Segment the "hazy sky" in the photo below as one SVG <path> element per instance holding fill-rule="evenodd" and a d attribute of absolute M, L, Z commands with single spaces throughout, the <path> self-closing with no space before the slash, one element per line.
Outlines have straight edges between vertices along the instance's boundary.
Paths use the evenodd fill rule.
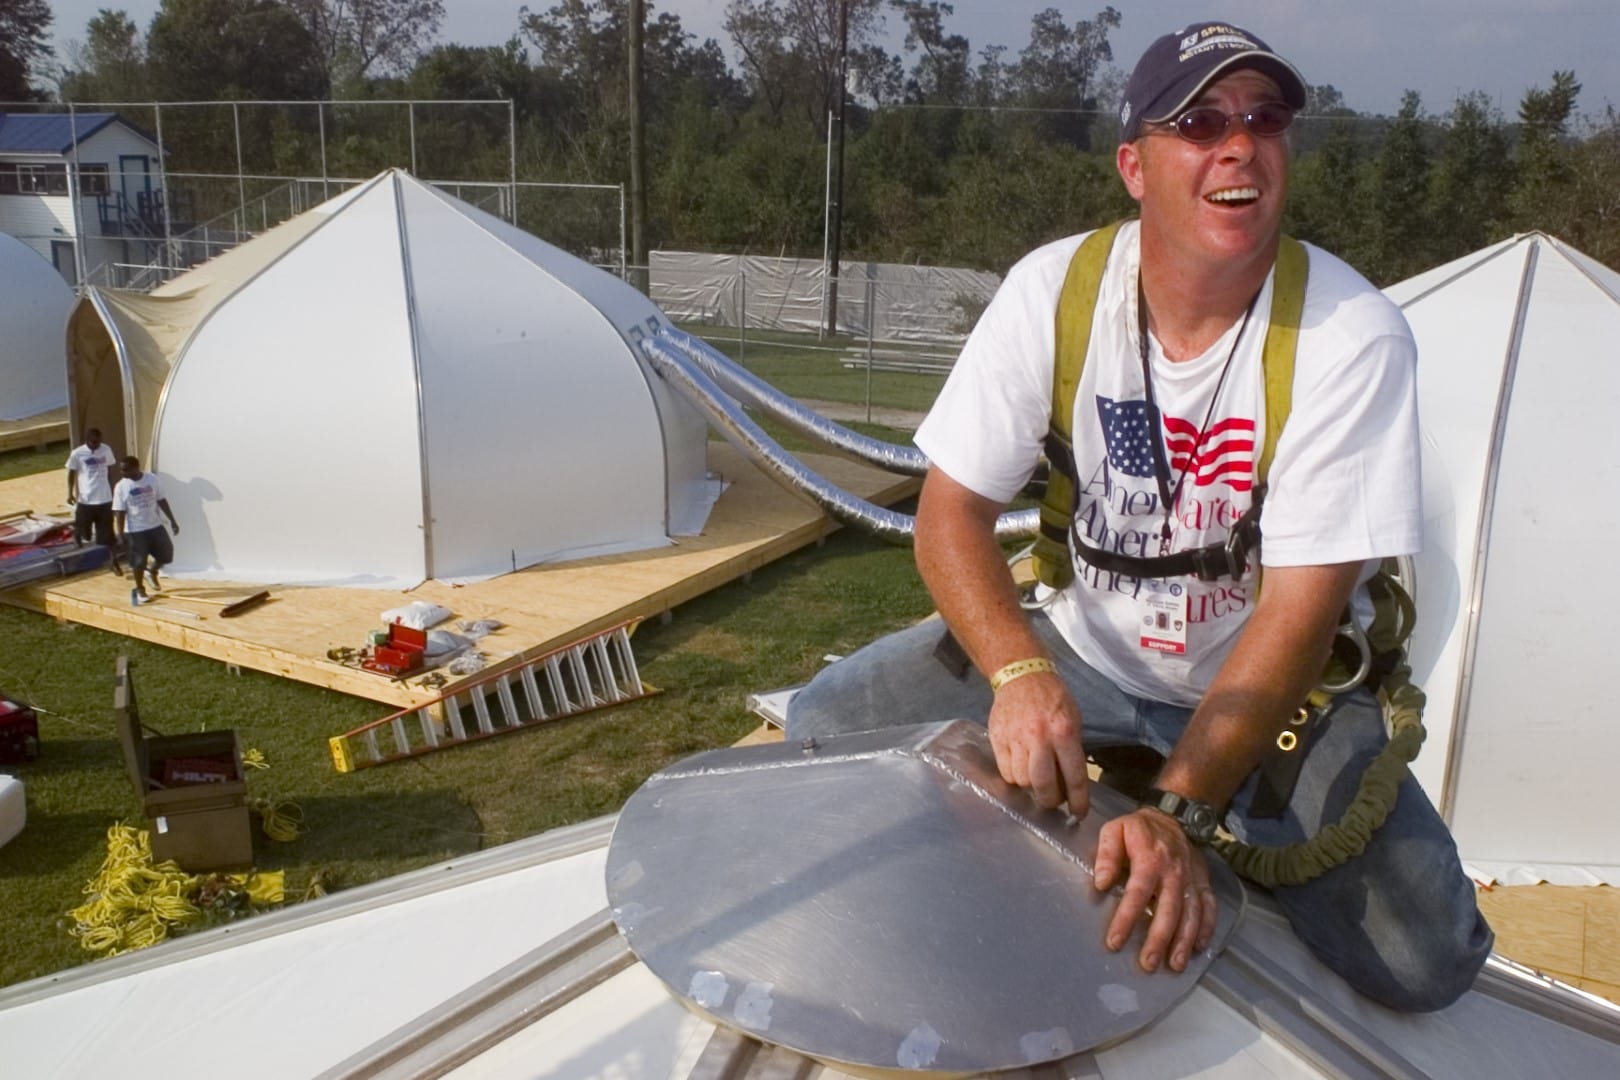
<path fill-rule="evenodd" d="M 1127 68 L 1153 38 L 1193 21 L 1218 18 L 1246 26 L 1299 66 L 1309 81 L 1337 86 L 1351 107 L 1364 111 L 1393 113 L 1405 88 L 1420 91 L 1427 112 L 1444 112 L 1460 91 L 1484 90 L 1511 117 L 1526 87 L 1548 85 L 1553 70 L 1573 69 L 1584 88 L 1576 106 L 1582 113 L 1599 113 L 1607 103 L 1620 107 L 1620 66 L 1612 59 L 1620 36 L 1620 0 L 1248 0 L 1209 5 L 1168 0 L 1113 0 L 1125 17 L 1112 37 L 1117 65 Z M 1070 20 L 1096 13 L 1105 3 L 1063 3 L 1052 0 L 958 0 L 946 28 L 967 37 L 975 50 L 990 44 L 1007 45 L 1009 58 L 1027 43 L 1031 16 L 1045 8 L 1056 7 Z M 508 39 L 517 27 L 520 3 L 513 0 L 447 0 L 442 41 L 489 45 Z M 160 0 L 52 0 L 57 42 L 83 37 L 85 24 L 99 7 L 122 8 L 145 30 Z M 650 0 L 656 10 L 678 13 L 688 31 L 729 44 L 721 27 L 727 0 Z M 531 8 L 544 11 L 552 0 L 528 0 Z M 886 20 L 892 33 L 902 25 L 892 14 Z M 891 48 L 898 49 L 902 35 L 894 33 Z"/>

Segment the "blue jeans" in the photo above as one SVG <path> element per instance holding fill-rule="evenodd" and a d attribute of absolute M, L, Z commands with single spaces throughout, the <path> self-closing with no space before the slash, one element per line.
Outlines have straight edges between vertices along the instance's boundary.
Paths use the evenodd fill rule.
<path fill-rule="evenodd" d="M 1495 937 L 1481 915 L 1448 830 L 1415 780 L 1406 776 L 1395 807 L 1364 853 L 1302 885 L 1275 888 L 1273 895 L 1299 937 L 1328 966 L 1364 995 L 1399 1011 L 1429 1011 L 1447 1006 L 1468 989 L 1490 952 Z M 790 701 L 787 719 L 788 738 L 820 737 L 873 728 L 956 719 L 986 723 L 993 697 L 985 678 L 972 668 L 959 679 L 934 654 L 945 627 L 933 619 L 886 637 L 827 667 Z M 1363 770 L 1387 740 L 1380 705 L 1365 689 L 1340 696 L 1319 724 L 1286 812 L 1279 819 L 1248 816 L 1259 774 L 1252 774 L 1231 800 L 1224 824 L 1235 837 L 1255 845 L 1300 842 L 1339 818 L 1355 795 Z M 1126 695 L 1072 652 L 1042 613 L 1032 620 L 1080 707 L 1087 750 L 1123 745 L 1147 746 L 1167 756 L 1183 732 L 1193 710 Z"/>

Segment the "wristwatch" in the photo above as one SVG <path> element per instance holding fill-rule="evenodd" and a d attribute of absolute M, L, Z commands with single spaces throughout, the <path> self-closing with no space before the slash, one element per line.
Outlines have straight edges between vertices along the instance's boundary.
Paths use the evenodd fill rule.
<path fill-rule="evenodd" d="M 1206 846 L 1214 840 L 1219 820 L 1218 812 L 1207 803 L 1157 788 L 1150 788 L 1140 805 L 1159 810 L 1177 821 L 1190 841 L 1196 845 Z"/>

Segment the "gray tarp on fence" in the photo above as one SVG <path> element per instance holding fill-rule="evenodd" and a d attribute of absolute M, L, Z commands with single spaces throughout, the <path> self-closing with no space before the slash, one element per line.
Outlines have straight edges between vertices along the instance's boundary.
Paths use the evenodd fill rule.
<path fill-rule="evenodd" d="M 650 253 L 650 297 L 675 321 L 763 329 L 815 332 L 824 322 L 824 265 L 818 260 L 676 252 Z M 838 329 L 841 333 L 887 341 L 962 342 L 1001 281 L 996 274 L 968 269 L 869 262 L 840 262 Z"/>

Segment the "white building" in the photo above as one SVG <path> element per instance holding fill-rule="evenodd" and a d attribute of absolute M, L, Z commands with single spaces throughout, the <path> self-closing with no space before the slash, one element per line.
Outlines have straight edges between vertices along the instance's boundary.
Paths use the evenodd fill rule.
<path fill-rule="evenodd" d="M 54 264 L 67 282 L 76 285 L 82 275 L 92 280 L 109 280 L 107 269 L 115 264 L 145 264 L 155 260 L 165 233 L 165 208 L 159 146 L 151 137 L 115 113 L 0 113 L 0 231 L 15 236 Z M 74 249 L 82 241 L 82 254 Z"/>

